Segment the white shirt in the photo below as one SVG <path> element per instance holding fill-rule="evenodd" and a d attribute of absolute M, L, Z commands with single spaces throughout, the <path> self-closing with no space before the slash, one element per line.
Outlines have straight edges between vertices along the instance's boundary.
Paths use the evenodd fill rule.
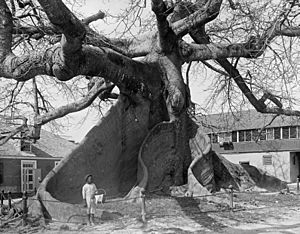
<path fill-rule="evenodd" d="M 95 195 L 97 191 L 96 185 L 93 183 L 89 184 L 87 183 L 83 186 L 82 191 L 82 195 L 83 199 L 86 199 L 87 201 L 91 201 L 90 200 L 95 198 Z"/>

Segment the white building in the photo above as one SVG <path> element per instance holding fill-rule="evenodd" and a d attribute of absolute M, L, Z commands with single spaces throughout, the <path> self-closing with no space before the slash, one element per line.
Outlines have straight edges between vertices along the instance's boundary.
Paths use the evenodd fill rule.
<path fill-rule="evenodd" d="M 277 177 L 282 180 L 289 182 L 295 182 L 300 172 L 300 117 L 279 116 L 274 119 L 274 115 L 257 113 L 255 110 L 250 110 L 239 113 L 226 113 L 203 116 L 198 119 L 202 126 L 204 131 L 209 135 L 212 144 L 213 150 L 221 154 L 229 160 L 235 163 L 246 164 L 252 165 L 264 170 L 269 174 Z"/>

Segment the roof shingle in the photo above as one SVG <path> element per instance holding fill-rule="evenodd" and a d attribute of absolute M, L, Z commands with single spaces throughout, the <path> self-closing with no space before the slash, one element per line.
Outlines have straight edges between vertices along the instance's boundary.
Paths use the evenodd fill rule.
<path fill-rule="evenodd" d="M 0 156 L 18 156 L 22 157 L 26 156 L 49 157 L 56 157 L 60 158 L 65 156 L 71 152 L 77 145 L 59 136 L 49 132 L 45 130 L 41 130 L 40 139 L 33 143 L 32 144 L 31 152 L 24 152 L 20 151 L 19 142 L 21 140 L 10 140 L 6 143 L 0 147 Z M 2 126 L 3 124 L 0 127 L 5 127 L 0 129 L 2 133 L 3 131 L 2 129 L 8 130 L 12 129 L 8 126 Z"/>
<path fill-rule="evenodd" d="M 260 113 L 255 110 L 250 110 L 246 111 L 242 111 L 237 113 L 226 113 L 216 114 L 201 116 L 197 117 L 197 122 L 203 127 L 203 131 L 207 133 L 210 132 L 231 131 L 238 130 L 255 129 L 259 129 L 264 127 L 268 125 L 267 127 L 272 127 L 295 126 L 300 126 L 300 117 L 290 116 L 278 116 L 270 125 L 270 123 L 274 116 L 273 114 L 264 114 Z"/>

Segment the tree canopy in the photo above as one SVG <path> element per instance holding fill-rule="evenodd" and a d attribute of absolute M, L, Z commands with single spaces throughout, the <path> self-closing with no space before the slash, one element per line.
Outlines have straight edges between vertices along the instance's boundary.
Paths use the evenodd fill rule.
<path fill-rule="evenodd" d="M 300 30 L 299 23 L 299 2 L 295 0 L 289 1 L 277 0 L 271 1 L 223 0 L 130 0 L 126 9 L 115 18 L 114 29 L 121 28 L 122 32 L 113 36 L 101 34 L 101 28 L 96 29 L 90 26 L 94 21 L 112 18 L 110 14 L 101 11 L 101 1 L 95 8 L 95 14 L 87 17 L 82 17 L 70 10 L 73 4 L 85 4 L 79 1 L 11 0 L 0 0 L 0 46 L 1 112 L 13 111 L 25 118 L 32 116 L 33 129 L 28 135 L 33 138 L 38 138 L 40 126 L 73 112 L 79 111 L 91 105 L 98 96 L 102 100 L 118 98 L 118 94 L 111 92 L 116 85 L 123 95 L 131 96 L 137 94 L 146 99 L 152 100 L 163 92 L 170 119 L 174 120 L 187 108 L 189 100 L 189 73 L 192 66 L 197 67 L 193 76 L 201 82 L 211 80 L 213 101 L 219 98 L 231 108 L 237 110 L 241 103 L 250 103 L 258 112 L 300 116 L 298 91 L 299 87 L 298 75 L 299 41 Z M 61 92 L 71 100 L 67 105 L 58 107 L 50 101 L 57 92 Z M 17 130 L 8 135 L 1 135 L 2 143 L 7 141 Z M 151 6 L 152 13 L 146 14 L 146 6 Z M 30 107 L 27 113 L 22 106 Z M 209 71 L 206 76 L 204 70 Z"/>

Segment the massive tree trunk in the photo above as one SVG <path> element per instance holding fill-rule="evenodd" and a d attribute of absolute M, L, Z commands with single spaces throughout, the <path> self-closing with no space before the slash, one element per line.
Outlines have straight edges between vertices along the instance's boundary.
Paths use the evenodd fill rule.
<path fill-rule="evenodd" d="M 212 150 L 207 136 L 202 134 L 201 129 L 186 113 L 182 113 L 177 122 L 166 121 L 163 116 L 151 112 L 151 102 L 140 97 L 135 97 L 134 101 L 125 96 L 121 95 L 116 103 L 100 121 L 97 125 L 93 127 L 76 149 L 64 158 L 44 179 L 38 191 L 39 202 L 32 207 L 31 213 L 42 213 L 47 218 L 54 218 L 63 221 L 84 221 L 81 215 L 83 211 L 80 206 L 70 204 L 81 204 L 81 191 L 85 175 L 92 173 L 98 187 L 105 190 L 108 197 L 128 198 L 130 202 L 138 200 L 143 189 L 149 194 L 159 191 L 169 195 L 190 196 L 198 196 L 205 195 L 227 188 L 232 185 L 235 190 L 242 191 L 258 186 L 265 188 L 279 190 L 285 187 L 284 183 L 274 177 L 268 177 L 268 183 L 263 182 L 264 178 L 256 179 L 261 172 L 257 170 L 252 172 L 230 162 Z"/>

